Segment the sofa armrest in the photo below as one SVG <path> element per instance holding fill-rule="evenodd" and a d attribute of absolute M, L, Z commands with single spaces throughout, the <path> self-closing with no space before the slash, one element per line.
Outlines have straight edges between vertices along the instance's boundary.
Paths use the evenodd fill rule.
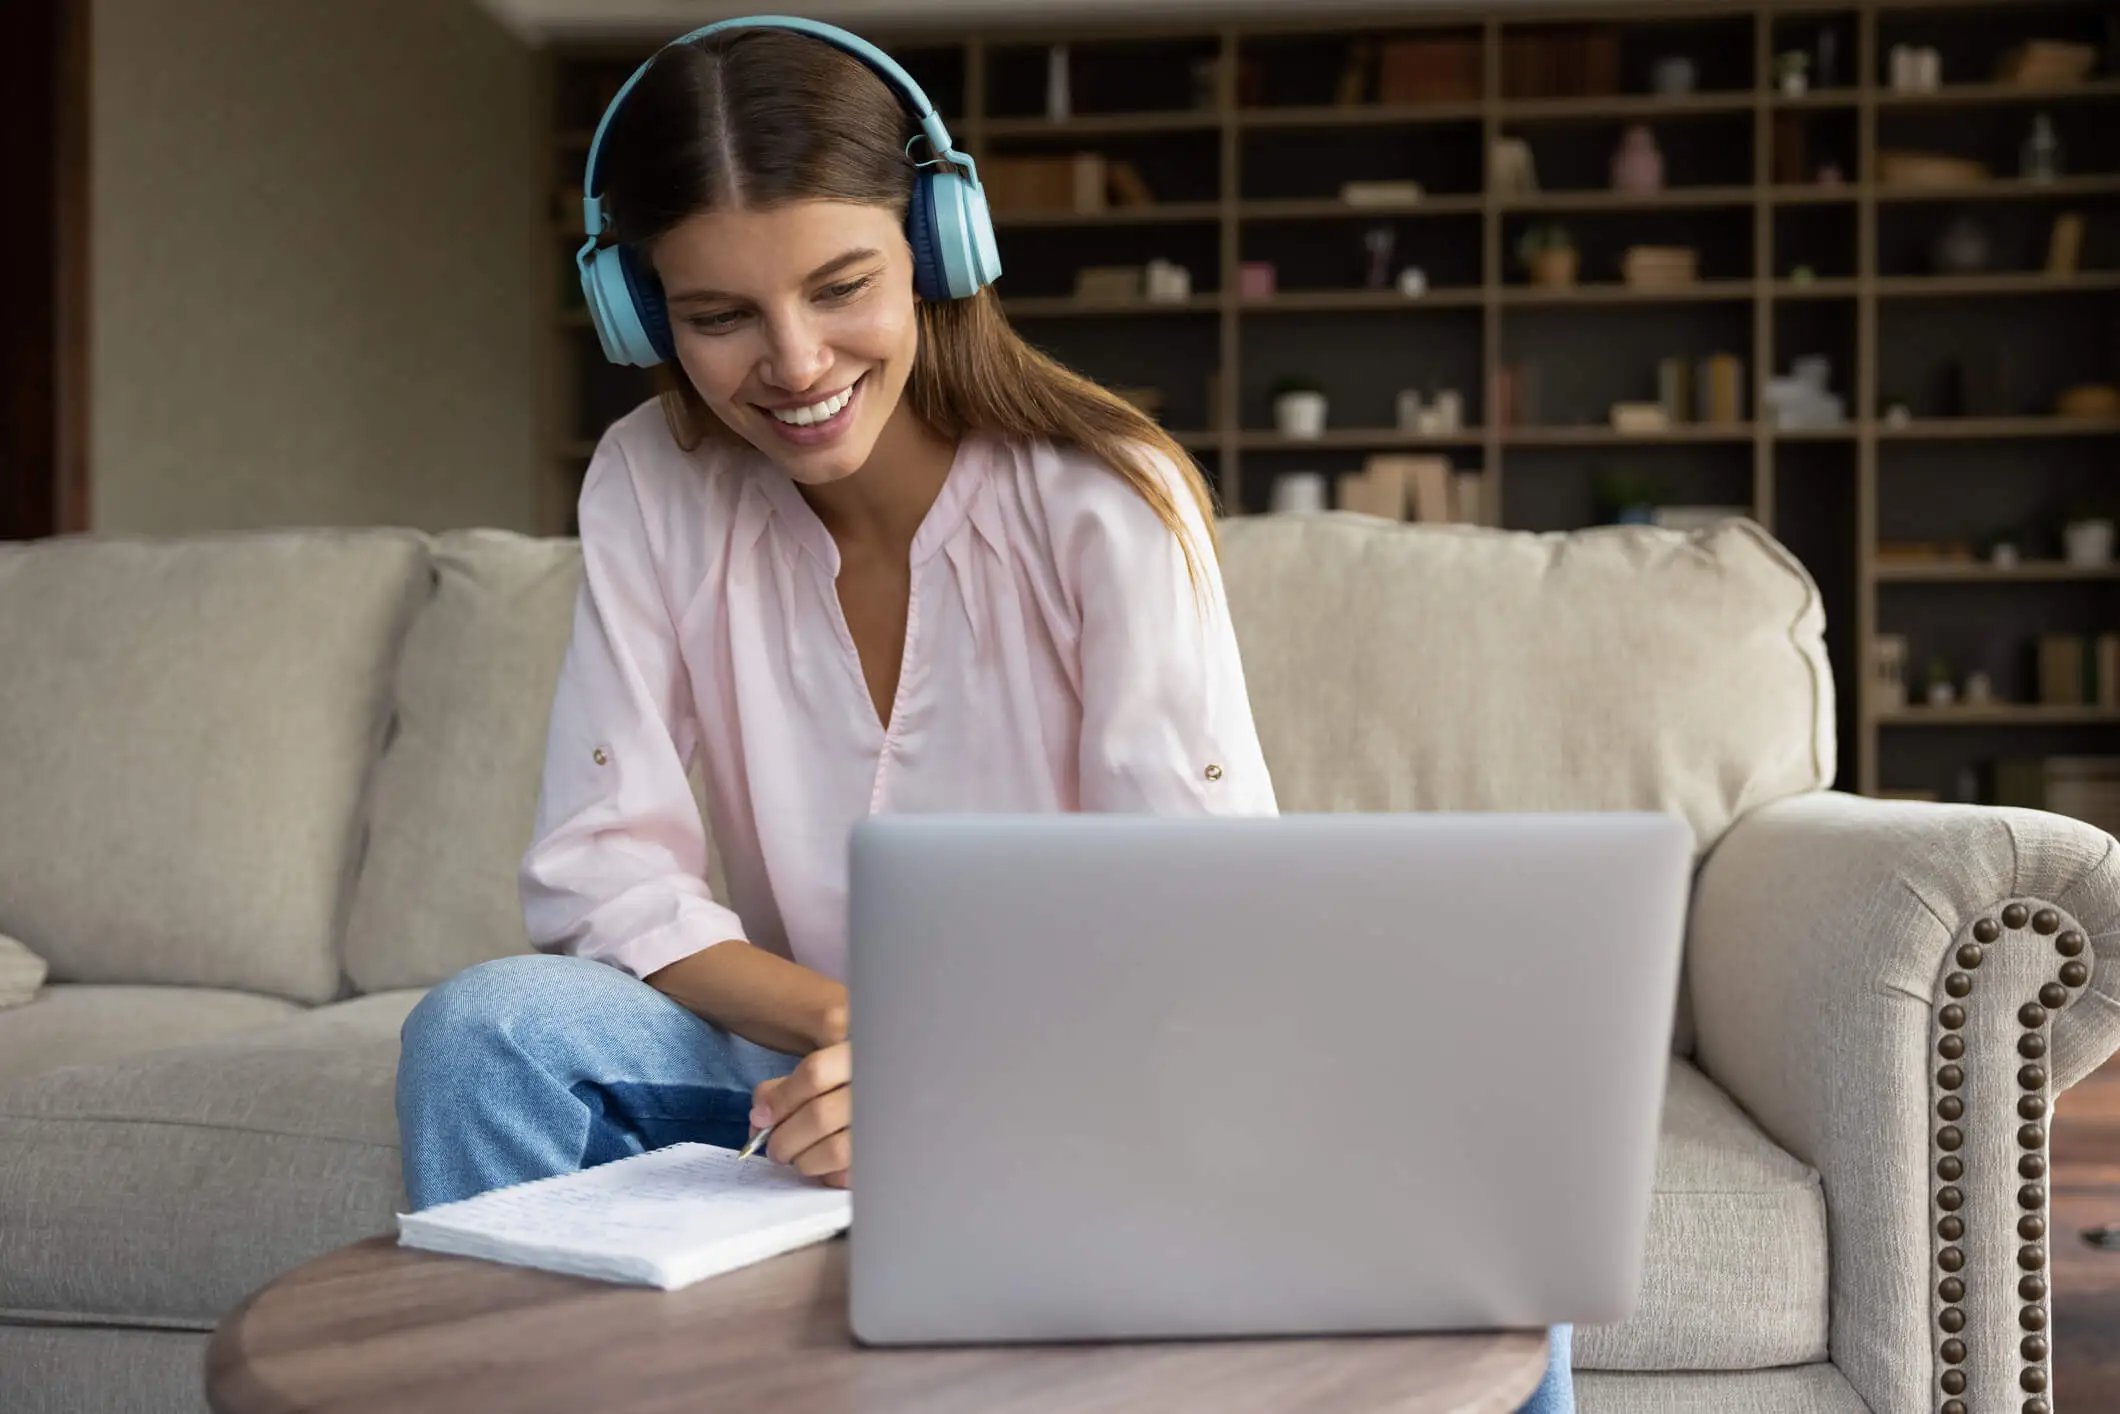
<path fill-rule="evenodd" d="M 1832 1358 L 1874 1410 L 2034 1410 L 2053 1405 L 2046 1270 L 2048 1118 L 2054 1097 L 2120 1048 L 2120 845 L 2107 833 L 2066 817 L 2031 810 L 1888 801 L 1815 791 L 1749 812 L 1717 844 L 1699 870 L 1686 949 L 1699 1064 L 1779 1143 L 1822 1174 L 1831 1248 Z"/>

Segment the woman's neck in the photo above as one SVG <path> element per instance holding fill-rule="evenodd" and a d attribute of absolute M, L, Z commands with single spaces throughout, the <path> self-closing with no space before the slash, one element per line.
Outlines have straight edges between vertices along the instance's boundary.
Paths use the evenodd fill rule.
<path fill-rule="evenodd" d="M 899 556 L 909 551 L 918 530 L 946 481 L 956 453 L 956 444 L 930 427 L 902 401 L 879 434 L 869 457 L 856 474 L 822 485 L 797 487 L 843 550 L 851 546 L 883 550 Z"/>

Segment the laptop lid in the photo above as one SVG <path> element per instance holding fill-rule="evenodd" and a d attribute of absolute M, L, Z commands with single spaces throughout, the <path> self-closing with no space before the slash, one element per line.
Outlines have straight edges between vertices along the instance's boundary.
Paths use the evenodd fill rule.
<path fill-rule="evenodd" d="M 1229 818 L 881 815 L 860 823 L 851 841 L 850 978 L 855 1077 L 851 1319 L 869 1343 L 1222 1336 L 1526 1326 L 1620 1319 L 1637 1290 L 1676 993 L 1693 840 L 1681 818 L 1657 813 L 1429 814 Z"/>

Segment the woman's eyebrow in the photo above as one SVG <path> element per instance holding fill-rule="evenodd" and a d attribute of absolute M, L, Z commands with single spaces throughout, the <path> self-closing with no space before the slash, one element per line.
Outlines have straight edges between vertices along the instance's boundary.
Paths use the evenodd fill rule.
<path fill-rule="evenodd" d="M 881 252 L 872 248 L 862 248 L 845 252 L 820 266 L 804 277 L 801 284 L 811 284 L 849 265 L 879 257 Z M 694 289 L 666 295 L 666 304 L 671 305 L 690 303 L 730 302 L 744 302 L 744 297 L 726 292 L 708 289 Z"/>

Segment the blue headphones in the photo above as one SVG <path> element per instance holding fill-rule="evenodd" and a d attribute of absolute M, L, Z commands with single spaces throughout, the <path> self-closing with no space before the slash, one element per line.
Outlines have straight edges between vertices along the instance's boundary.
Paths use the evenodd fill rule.
<path fill-rule="evenodd" d="M 918 123 L 934 155 L 920 166 L 906 217 L 916 292 L 926 300 L 964 299 L 995 280 L 1002 273 L 993 227 L 973 159 L 956 149 L 940 117 L 915 81 L 883 52 L 846 30 L 805 18 L 764 15 L 725 20 L 696 29 L 662 47 L 666 49 L 729 28 L 781 28 L 814 36 L 854 56 L 884 79 Z M 607 127 L 632 88 L 655 60 L 653 55 L 626 80 L 602 115 L 589 147 L 583 185 L 586 240 L 575 256 L 588 311 L 607 359 L 617 364 L 650 367 L 676 356 L 662 290 L 654 274 L 630 248 L 620 245 L 599 248 L 598 240 L 608 226 L 599 189 L 599 158 Z M 961 167 L 963 174 L 941 168 L 945 163 Z"/>

